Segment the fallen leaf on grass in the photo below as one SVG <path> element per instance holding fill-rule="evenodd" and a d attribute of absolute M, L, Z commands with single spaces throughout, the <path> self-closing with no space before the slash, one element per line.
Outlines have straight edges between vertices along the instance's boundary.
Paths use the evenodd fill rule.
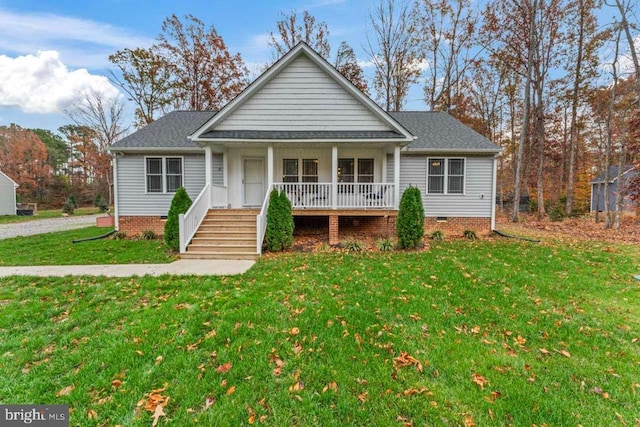
<path fill-rule="evenodd" d="M 216 372 L 221 373 L 227 373 L 232 367 L 232 363 L 228 362 L 221 365 L 220 365 L 216 368 Z"/>
<path fill-rule="evenodd" d="M 236 386 L 233 386 L 229 387 L 229 388 L 226 393 L 227 396 L 232 394 L 234 393 L 236 388 L 234 387 Z"/>
<path fill-rule="evenodd" d="M 358 395 L 358 399 L 361 403 L 365 403 L 368 399 L 369 397 L 369 393 L 367 392 L 365 392 Z"/>
<path fill-rule="evenodd" d="M 215 404 L 216 400 L 215 398 L 211 397 L 206 397 L 204 406 L 204 410 L 206 410 L 208 409 Z"/>
<path fill-rule="evenodd" d="M 74 389 L 75 387 L 74 385 L 70 385 L 70 386 L 65 387 L 57 392 L 55 395 L 56 397 L 65 396 L 69 395 Z"/>
<path fill-rule="evenodd" d="M 111 384 L 114 389 L 120 387 L 122 385 L 122 381 L 118 379 L 116 379 L 112 381 Z"/>
<path fill-rule="evenodd" d="M 571 358 L 571 354 L 567 351 L 563 349 L 561 350 L 553 350 L 560 354 L 564 356 L 564 357 Z"/>
<path fill-rule="evenodd" d="M 90 420 L 97 419 L 98 415 L 96 411 L 94 410 L 88 410 L 87 414 L 87 418 Z"/>
<path fill-rule="evenodd" d="M 329 390 L 337 390 L 338 388 L 338 386 L 336 382 L 331 382 L 325 386 L 322 391 L 324 393 L 328 391 Z"/>
<path fill-rule="evenodd" d="M 294 335 L 298 335 L 300 333 L 300 329 L 297 327 L 295 327 L 289 330 L 289 335 L 294 336 Z"/>
<path fill-rule="evenodd" d="M 153 420 L 152 427 L 156 427 L 159 421 L 159 418 L 166 415 L 163 410 L 163 406 L 162 405 L 158 405 L 155 409 L 153 416 L 152 415 Z"/>
<path fill-rule="evenodd" d="M 544 355 L 550 355 L 551 353 L 550 351 L 545 348 L 540 348 L 539 351 L 541 353 Z"/>
<path fill-rule="evenodd" d="M 476 425 L 471 415 L 466 415 L 464 419 L 464 426 L 467 427 L 473 427 Z"/>
<path fill-rule="evenodd" d="M 294 392 L 303 390 L 305 387 L 303 382 L 299 381 L 297 381 L 294 385 L 290 386 L 288 390 L 292 393 Z"/>
<path fill-rule="evenodd" d="M 423 372 L 423 366 L 420 361 L 405 352 L 401 352 L 399 356 L 393 359 L 394 368 L 400 367 L 415 366 L 419 372 Z"/>
<path fill-rule="evenodd" d="M 300 343 L 296 341 L 296 342 L 293 347 L 293 352 L 296 354 L 298 354 L 302 352 L 303 351 L 303 347 Z"/>
<path fill-rule="evenodd" d="M 489 381 L 483 376 L 479 374 L 475 373 L 473 373 L 471 378 L 473 383 L 477 384 L 480 388 L 482 390 L 484 390 L 485 385 L 489 385 Z"/>

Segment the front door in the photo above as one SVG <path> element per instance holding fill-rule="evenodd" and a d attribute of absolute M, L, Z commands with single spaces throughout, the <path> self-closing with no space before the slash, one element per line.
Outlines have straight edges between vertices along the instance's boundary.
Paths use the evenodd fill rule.
<path fill-rule="evenodd" d="M 243 183 L 244 195 L 243 204 L 246 206 L 261 206 L 264 200 L 264 160 L 261 158 L 245 158 L 243 161 Z"/>

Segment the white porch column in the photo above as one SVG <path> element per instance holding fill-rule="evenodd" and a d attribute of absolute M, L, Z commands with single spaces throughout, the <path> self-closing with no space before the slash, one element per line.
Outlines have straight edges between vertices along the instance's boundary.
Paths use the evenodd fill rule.
<path fill-rule="evenodd" d="M 205 146 L 205 184 L 211 186 L 212 184 L 212 150 L 210 145 L 206 145 L 208 146 Z"/>
<path fill-rule="evenodd" d="M 495 228 L 496 202 L 497 180 L 497 155 L 493 160 L 493 174 L 492 181 L 491 204 L 491 230 L 492 232 Z"/>
<path fill-rule="evenodd" d="M 394 204 L 396 209 L 400 208 L 399 207 L 400 199 L 400 148 L 401 148 L 398 144 L 394 149 Z"/>
<path fill-rule="evenodd" d="M 337 203 L 338 191 L 337 187 L 338 179 L 338 146 L 332 146 L 332 198 L 331 196 L 332 204 L 332 208 L 337 210 Z"/>
<path fill-rule="evenodd" d="M 223 168 L 223 185 L 226 189 L 228 186 L 228 149 L 225 149 L 222 154 Z"/>
<path fill-rule="evenodd" d="M 272 188 L 271 187 L 274 181 L 273 176 L 274 178 L 274 157 L 273 146 L 274 145 L 270 144 L 267 149 L 267 182 L 268 188 Z"/>
<path fill-rule="evenodd" d="M 382 160 L 381 165 L 382 168 L 381 173 L 381 182 L 386 184 L 387 180 L 387 156 L 386 152 L 383 152 Z"/>

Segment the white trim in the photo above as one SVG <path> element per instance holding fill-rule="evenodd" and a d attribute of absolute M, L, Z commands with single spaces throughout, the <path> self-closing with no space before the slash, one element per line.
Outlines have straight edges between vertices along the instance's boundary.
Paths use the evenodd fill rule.
<path fill-rule="evenodd" d="M 267 148 L 267 188 L 269 188 L 273 185 L 274 165 L 274 153 L 273 146 L 271 143 Z"/>
<path fill-rule="evenodd" d="M 178 155 L 169 155 L 159 156 L 149 155 L 144 157 L 144 178 L 145 194 L 153 195 L 156 194 L 175 194 L 175 191 L 167 192 L 167 184 L 166 159 L 170 159 L 179 158 L 181 161 L 181 171 L 182 183 L 181 187 L 185 187 L 185 179 L 184 156 Z M 149 192 L 147 185 L 147 158 L 156 159 L 162 159 L 162 192 Z M 206 186 L 206 180 L 205 183 Z"/>
<path fill-rule="evenodd" d="M 381 120 L 405 137 L 401 140 L 395 139 L 395 142 L 412 142 L 416 138 L 396 120 L 392 117 L 356 87 L 325 60 L 305 43 L 299 43 L 255 80 L 247 88 L 192 134 L 188 137 L 193 141 L 211 141 L 200 139 L 203 134 L 225 119 L 255 93 L 259 91 L 270 81 L 299 56 L 305 55 L 317 66 L 323 70 L 362 104 Z M 258 139 L 252 142 L 260 142 Z M 312 140 L 308 142 L 316 142 Z"/>
<path fill-rule="evenodd" d="M 331 201 L 332 199 L 332 209 L 337 209 L 337 201 L 338 193 L 337 189 L 338 177 L 338 148 L 335 144 L 332 147 L 332 195 Z"/>
<path fill-rule="evenodd" d="M 395 208 L 399 210 L 400 196 L 400 151 L 401 147 L 397 144 L 394 149 L 394 200 Z"/>
<path fill-rule="evenodd" d="M 431 157 L 427 157 L 425 190 L 427 195 L 432 196 L 465 196 L 467 187 L 466 181 L 467 175 L 467 166 L 468 162 L 466 157 L 456 157 L 436 156 Z M 463 174 L 463 191 L 460 193 L 449 193 L 448 188 L 448 180 L 449 174 L 448 169 L 450 160 L 462 160 L 464 169 Z M 433 193 L 429 191 L 429 176 L 430 178 L 429 169 L 431 160 L 442 159 L 444 162 L 443 187 L 443 193 Z"/>
<path fill-rule="evenodd" d="M 12 183 L 14 184 L 14 187 L 19 187 L 19 184 L 18 184 L 7 175 L 0 170 L 0 175 L 4 176 L 7 179 Z"/>
<path fill-rule="evenodd" d="M 210 187 L 212 184 L 212 152 L 211 147 L 212 146 L 208 145 L 205 148 L 205 185 L 207 185 L 207 183 Z"/>
<path fill-rule="evenodd" d="M 118 158 L 114 153 L 113 158 L 113 165 L 114 187 L 114 220 L 115 230 L 119 230 L 119 200 L 118 181 L 119 183 L 118 174 L 118 170 L 117 166 Z M 146 174 L 145 176 L 145 182 L 146 180 Z M 146 165 L 146 160 L 145 163 Z"/>
<path fill-rule="evenodd" d="M 497 184 L 497 158 L 493 159 L 492 183 L 491 206 L 491 231 L 495 230 L 496 212 L 496 206 Z M 465 170 L 465 177 L 466 175 L 466 169 Z M 466 168 L 466 164 L 465 167 Z"/>

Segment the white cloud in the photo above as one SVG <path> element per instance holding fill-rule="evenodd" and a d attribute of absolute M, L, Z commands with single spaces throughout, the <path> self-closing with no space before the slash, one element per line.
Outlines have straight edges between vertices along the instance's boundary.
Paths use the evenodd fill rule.
<path fill-rule="evenodd" d="M 119 49 L 126 47 L 147 47 L 153 43 L 153 39 L 136 34 L 126 29 L 95 21 L 48 13 L 36 13 L 14 12 L 0 8 L 0 51 L 18 54 L 30 54 L 39 50 L 57 50 L 66 64 L 74 66 L 92 66 L 97 68 L 108 65 L 108 55 Z"/>
<path fill-rule="evenodd" d="M 33 113 L 46 114 L 59 112 L 83 101 L 86 93 L 97 92 L 107 99 L 114 99 L 119 97 L 120 93 L 109 81 L 106 77 L 91 74 L 85 69 L 69 70 L 61 60 L 58 51 L 40 51 L 35 55 L 26 55 L 13 58 L 0 54 L 0 106 L 7 107 L 16 107 L 26 113 Z"/>

